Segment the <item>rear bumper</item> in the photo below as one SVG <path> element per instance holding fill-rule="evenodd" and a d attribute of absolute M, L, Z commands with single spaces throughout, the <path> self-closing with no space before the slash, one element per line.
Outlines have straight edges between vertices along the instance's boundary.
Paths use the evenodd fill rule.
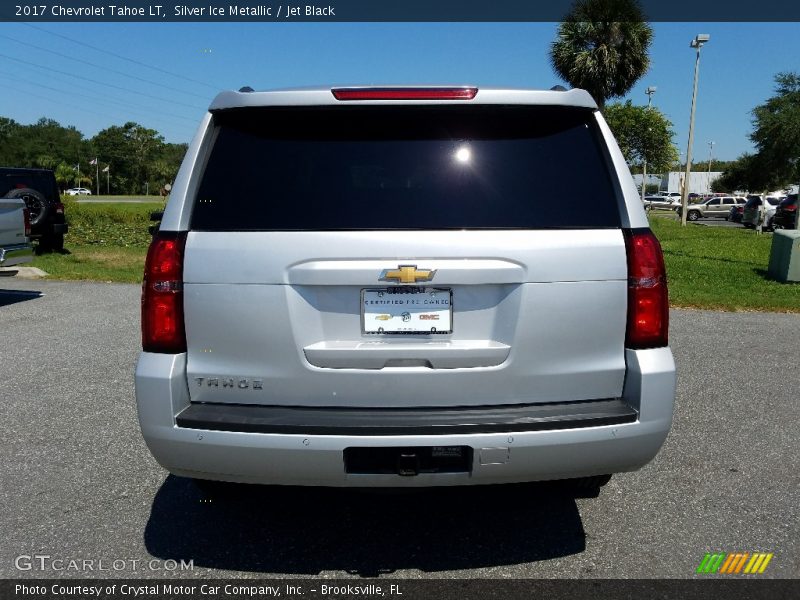
<path fill-rule="evenodd" d="M 494 407 L 483 412 L 484 419 L 476 415 L 481 410 L 384 411 L 383 415 L 365 417 L 364 411 L 326 413 L 303 429 L 302 422 L 311 418 L 307 409 L 290 410 L 261 407 L 190 405 L 185 376 L 185 355 L 141 354 L 136 371 L 136 395 L 142 434 L 151 452 L 162 466 L 174 474 L 191 477 L 266 484 L 369 487 L 374 486 L 411 487 L 506 483 L 590 476 L 638 469 L 651 460 L 663 444 L 671 425 L 675 388 L 675 365 L 669 348 L 626 352 L 628 371 L 622 398 L 524 407 Z M 344 455 L 346 448 L 471 447 L 471 465 L 467 472 L 426 473 L 410 476 L 387 473 L 346 473 Z"/>
<path fill-rule="evenodd" d="M 0 266 L 12 266 L 30 262 L 33 258 L 33 251 L 32 246 L 28 243 L 0 247 Z"/>

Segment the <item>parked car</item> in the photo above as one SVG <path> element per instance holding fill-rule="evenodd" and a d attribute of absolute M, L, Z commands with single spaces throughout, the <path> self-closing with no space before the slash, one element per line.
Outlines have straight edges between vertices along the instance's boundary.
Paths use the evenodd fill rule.
<path fill-rule="evenodd" d="M 44 169 L 0 167 L 0 197 L 23 199 L 30 213 L 31 239 L 38 240 L 39 248 L 61 251 L 64 247 L 64 236 L 68 231 L 64 206 L 61 201 L 53 171 Z"/>
<path fill-rule="evenodd" d="M 676 198 L 668 196 L 646 196 L 644 199 L 644 206 L 648 209 L 664 209 L 673 210 L 680 205 L 680 198 Z"/>
<path fill-rule="evenodd" d="M 777 206 L 780 202 L 780 198 L 773 196 L 764 196 L 753 194 L 747 196 L 747 201 L 744 207 L 741 223 L 746 227 L 753 228 L 757 226 L 759 210 L 763 205 L 763 228 L 769 230 L 772 228 L 773 219 Z"/>
<path fill-rule="evenodd" d="M 696 221 L 701 218 L 721 218 L 728 219 L 732 208 L 741 202 L 732 196 L 714 196 L 702 201 L 693 203 L 687 206 L 687 221 Z M 682 205 L 676 209 L 679 215 L 682 214 Z"/>
<path fill-rule="evenodd" d="M 70 196 L 83 195 L 92 195 L 91 189 L 83 188 L 79 187 L 77 188 L 71 188 L 66 190 L 65 193 Z"/>
<path fill-rule="evenodd" d="M 735 223 L 741 223 L 744 209 L 744 203 L 737 203 L 731 207 L 727 220 L 731 221 Z"/>
<path fill-rule="evenodd" d="M 172 473 L 197 479 L 314 486 L 403 487 L 471 485 L 574 478 L 595 489 L 613 473 L 638 469 L 656 455 L 670 429 L 675 393 L 675 366 L 668 342 L 668 298 L 662 254 L 621 153 L 592 97 L 584 90 L 556 91 L 427 87 L 365 88 L 224 92 L 216 97 L 185 157 L 147 256 L 142 291 L 142 348 L 135 375 L 138 415 L 144 440 L 159 463 Z M 593 193 L 573 195 L 569 203 L 530 203 L 530 197 L 558 197 L 569 180 L 578 180 Z"/>
<path fill-rule="evenodd" d="M 740 224 L 743 213 L 744 206 L 748 200 L 744 197 L 738 196 L 734 196 L 733 198 L 736 203 L 732 205 L 728 214 L 725 218 L 730 221 Z"/>
<path fill-rule="evenodd" d="M 23 199 L 17 198 L 0 198 L 0 267 L 14 266 L 31 261 L 33 254 L 32 247 L 29 241 L 30 229 L 29 211 Z"/>
<path fill-rule="evenodd" d="M 798 229 L 798 194 L 790 194 L 777 205 L 772 221 L 772 229 Z"/>

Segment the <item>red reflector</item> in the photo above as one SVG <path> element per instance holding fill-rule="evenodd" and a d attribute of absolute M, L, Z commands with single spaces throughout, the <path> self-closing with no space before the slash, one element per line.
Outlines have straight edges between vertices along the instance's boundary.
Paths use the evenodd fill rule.
<path fill-rule="evenodd" d="M 339 88 L 331 90 L 335 98 L 340 101 L 359 100 L 472 100 L 477 93 L 478 88 L 349 88 L 345 89 Z"/>
<path fill-rule="evenodd" d="M 669 312 L 666 274 L 661 247 L 657 239 L 649 229 L 624 230 L 628 265 L 628 315 L 626 337 L 626 347 L 634 349 L 661 347 L 668 345 L 668 326 Z"/>
<path fill-rule="evenodd" d="M 142 344 L 144 352 L 177 353 L 186 351 L 186 343 L 183 310 L 182 273 L 186 233 L 166 232 L 158 232 L 154 238 L 149 248 L 146 261 L 142 290 Z"/>
<path fill-rule="evenodd" d="M 31 234 L 31 229 L 30 212 L 28 208 L 24 206 L 23 210 L 24 222 L 24 235 L 28 238 Z"/>

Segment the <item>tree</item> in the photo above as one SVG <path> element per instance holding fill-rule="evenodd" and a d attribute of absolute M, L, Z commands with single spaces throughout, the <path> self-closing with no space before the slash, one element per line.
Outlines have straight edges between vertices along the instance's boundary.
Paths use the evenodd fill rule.
<path fill-rule="evenodd" d="M 671 122 L 657 108 L 641 106 L 634 106 L 629 99 L 624 104 L 616 103 L 608 105 L 605 110 L 604 116 L 616 138 L 624 157 L 629 164 L 640 164 L 646 161 L 650 173 L 669 170 L 678 160 L 678 152 L 672 142 L 674 135 Z"/>
<path fill-rule="evenodd" d="M 129 122 L 121 126 L 113 126 L 99 132 L 92 140 L 98 155 L 111 165 L 111 174 L 116 192 L 131 193 L 143 193 L 153 163 L 164 151 L 163 137 L 155 130 L 146 128 L 134 122 Z"/>
<path fill-rule="evenodd" d="M 750 137 L 757 147 L 757 163 L 767 172 L 768 187 L 778 187 L 800 181 L 800 74 L 788 72 L 776 74 L 776 94 L 761 105 L 753 109 L 753 117 L 754 130 Z"/>
<path fill-rule="evenodd" d="M 773 177 L 759 155 L 744 154 L 726 168 L 722 175 L 712 183 L 712 190 L 716 192 L 741 190 L 745 191 L 763 191 L 773 186 Z"/>
<path fill-rule="evenodd" d="M 54 174 L 57 182 L 62 194 L 67 188 L 71 187 L 76 178 L 77 173 L 73 167 L 65 163 L 61 163 L 55 167 Z"/>
<path fill-rule="evenodd" d="M 738 190 L 761 191 L 778 188 L 800 181 L 800 76 L 796 73 L 789 72 L 776 74 L 776 94 L 763 104 L 756 107 L 752 111 L 754 129 L 750 136 L 757 148 L 756 154 L 744 154 L 726 168 L 722 176 L 714 182 L 714 190 Z"/>
<path fill-rule="evenodd" d="M 578 0 L 559 27 L 556 41 L 551 44 L 550 55 L 551 64 L 557 75 L 574 87 L 585 89 L 589 92 L 602 110 L 607 100 L 625 95 L 650 67 L 648 51 L 653 38 L 652 28 L 644 20 L 643 13 L 635 0 Z"/>

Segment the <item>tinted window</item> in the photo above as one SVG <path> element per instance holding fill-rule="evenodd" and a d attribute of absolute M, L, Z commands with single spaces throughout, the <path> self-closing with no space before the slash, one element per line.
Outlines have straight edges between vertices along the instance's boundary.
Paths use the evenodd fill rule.
<path fill-rule="evenodd" d="M 715 206 L 720 204 L 720 199 L 716 198 L 718 199 L 714 199 L 710 200 L 707 204 L 710 206 L 713 205 Z"/>
<path fill-rule="evenodd" d="M 620 227 L 619 211 L 604 152 L 589 110 L 518 107 L 344 107 L 328 108 L 269 108 L 229 110 L 215 114 L 214 121 L 219 131 L 199 188 L 192 216 L 192 228 L 204 230 L 287 230 Z M 592 194 L 571 194 L 570 186 L 579 181 Z"/>
<path fill-rule="evenodd" d="M 745 203 L 745 208 L 749 209 L 754 208 L 760 205 L 761 204 L 761 200 L 757 197 L 752 197 Z"/>

